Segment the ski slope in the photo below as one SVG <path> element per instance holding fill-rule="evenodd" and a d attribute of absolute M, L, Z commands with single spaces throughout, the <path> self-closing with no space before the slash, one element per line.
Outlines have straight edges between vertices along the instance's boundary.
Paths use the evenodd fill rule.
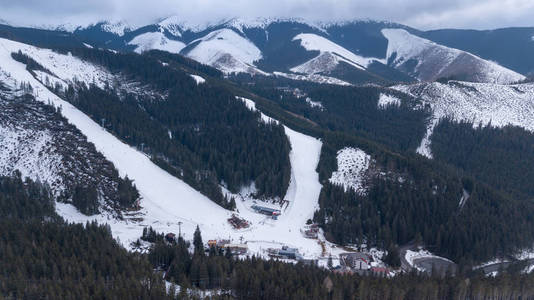
<path fill-rule="evenodd" d="M 126 248 L 141 235 L 143 228 L 150 225 L 157 231 L 178 233 L 180 226 L 185 239 L 191 239 L 196 225 L 200 227 L 205 240 L 229 238 L 236 243 L 241 237 L 247 242 L 252 253 L 265 256 L 265 247 L 287 245 L 298 248 L 305 257 L 316 258 L 322 255 L 323 250 L 318 241 L 304 238 L 300 230 L 318 207 L 318 199 L 321 187 L 316 169 L 319 159 L 322 144 L 319 140 L 294 131 L 286 127 L 285 131 L 291 144 L 292 149 L 290 154 L 291 172 L 291 181 L 286 197 L 290 204 L 284 211 L 279 220 L 265 220 L 265 216 L 253 213 L 237 201 L 241 217 L 248 218 L 253 224 L 248 230 L 234 230 L 226 220 L 233 214 L 219 206 L 177 178 L 172 176 L 151 162 L 147 156 L 119 140 L 69 103 L 57 97 L 27 71 L 25 65 L 12 59 L 11 53 L 19 50 L 28 51 L 39 57 L 49 55 L 50 51 L 6 40 L 0 38 L 0 68 L 1 80 L 15 90 L 19 82 L 31 83 L 36 99 L 62 108 L 61 113 L 86 136 L 106 158 L 114 164 L 121 176 L 127 176 L 134 181 L 141 195 L 141 210 L 137 212 L 125 213 L 125 220 L 118 220 L 107 214 L 98 215 L 89 217 L 81 214 L 71 204 L 57 203 L 56 209 L 60 215 L 70 222 L 85 222 L 94 220 L 109 224 L 113 234 Z M 67 55 L 53 54 L 54 60 L 43 59 L 39 61 L 46 68 L 52 69 L 54 63 L 64 64 L 66 60 L 78 66 L 86 63 Z M 248 107 L 254 109 L 252 101 L 248 100 Z M 95 66 L 88 66 L 92 70 L 101 70 Z M 332 251 L 332 245 L 327 243 L 327 247 Z"/>

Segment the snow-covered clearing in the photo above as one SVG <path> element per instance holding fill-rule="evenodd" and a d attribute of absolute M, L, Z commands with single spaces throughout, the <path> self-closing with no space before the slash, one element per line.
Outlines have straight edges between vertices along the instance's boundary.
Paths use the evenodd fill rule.
<path fill-rule="evenodd" d="M 70 83 L 77 81 L 85 82 L 87 84 L 93 83 L 102 88 L 115 77 L 103 68 L 81 60 L 71 55 L 63 55 L 48 49 L 43 49 L 1 38 L 0 39 L 0 51 L 2 51 L 2 56 L 5 56 L 1 62 L 3 66 L 7 65 L 11 66 L 14 61 L 11 57 L 11 53 L 20 51 L 29 56 L 42 65 L 55 76 L 48 75 L 52 80 L 54 76 L 65 82 Z M 22 74 L 12 74 L 14 79 L 18 80 L 20 84 L 21 79 L 17 76 Z M 6 66 L 3 71 L 11 72 Z"/>
<path fill-rule="evenodd" d="M 321 110 L 324 108 L 321 102 L 317 101 L 313 101 L 310 97 L 306 97 L 305 100 L 308 105 L 313 108 L 317 108 Z"/>
<path fill-rule="evenodd" d="M 399 107 L 401 104 L 401 100 L 398 98 L 394 96 L 387 94 L 381 93 L 379 97 L 379 99 L 377 105 L 379 109 L 386 109 L 391 106 L 395 106 Z"/>
<path fill-rule="evenodd" d="M 140 53 L 151 50 L 155 49 L 165 51 L 172 53 L 180 53 L 181 50 L 187 46 L 183 42 L 169 39 L 161 32 L 148 32 L 137 36 L 131 40 L 128 44 L 136 46 L 135 52 Z"/>
<path fill-rule="evenodd" d="M 345 190 L 352 189 L 363 196 L 366 193 L 365 176 L 371 164 L 371 157 L 362 150 L 357 148 L 347 147 L 338 151 L 337 156 L 337 165 L 338 163 L 337 171 L 333 172 L 329 182 L 334 184 L 343 186 Z"/>
<path fill-rule="evenodd" d="M 329 84 L 345 86 L 351 86 L 352 84 L 342 80 L 332 77 L 316 74 L 305 75 L 295 74 L 291 74 L 280 72 L 274 72 L 273 75 L 288 78 L 293 80 L 308 81 L 317 83 L 322 84 Z"/>
<path fill-rule="evenodd" d="M 301 46 L 310 51 L 317 51 L 321 52 L 318 56 L 307 62 L 291 69 L 292 72 L 310 74 L 321 73 L 327 71 L 332 71 L 340 62 L 344 62 L 358 69 L 363 70 L 372 62 L 379 59 L 359 56 L 337 44 L 319 35 L 308 33 L 302 33 L 294 37 L 291 41 L 300 41 Z"/>
<path fill-rule="evenodd" d="M 14 170 L 20 171 L 22 177 L 28 177 L 35 181 L 35 179 L 48 184 L 52 187 L 59 187 L 59 190 L 53 189 L 57 197 L 62 190 L 61 187 L 63 186 L 62 179 L 57 173 L 61 171 L 60 165 L 62 157 L 56 153 L 51 153 L 50 148 L 53 148 L 52 141 L 52 137 L 50 131 L 35 131 L 20 127 L 16 127 L 10 128 L 1 126 L 0 129 L 0 174 L 3 176 L 11 176 Z"/>
<path fill-rule="evenodd" d="M 196 75 L 191 74 L 190 76 L 194 79 L 197 84 L 197 85 L 205 83 L 206 80 L 203 77 Z"/>
<path fill-rule="evenodd" d="M 436 82 L 394 86 L 393 89 L 401 91 L 421 100 L 420 107 L 429 106 L 432 111 L 432 116 L 428 126 L 426 134 L 419 147 L 417 152 L 432 159 L 431 146 L 431 136 L 435 127 L 441 119 L 447 117 L 459 121 L 471 121 L 474 126 L 490 124 L 495 127 L 502 127 L 509 125 L 521 127 L 529 131 L 534 131 L 534 83 L 508 85 L 451 81 L 447 83 Z"/>
<path fill-rule="evenodd" d="M 25 65 L 12 59 L 10 53 L 23 49 L 27 49 L 40 58 L 45 53 L 55 59 L 38 61 L 46 68 L 53 69 L 53 64 L 65 65 L 66 61 L 72 62 L 75 68 L 84 63 L 67 55 L 53 54 L 48 50 L 42 50 L 18 43 L 0 39 L 0 73 L 5 75 L 6 83 L 26 82 L 32 85 L 37 100 L 62 108 L 62 114 L 84 134 L 108 160 L 112 162 L 119 171 L 120 175 L 133 179 L 142 197 L 141 204 L 142 209 L 138 212 L 125 213 L 125 220 L 118 220 L 107 214 L 88 216 L 83 215 L 69 204 L 57 203 L 57 212 L 70 222 L 83 222 L 95 220 L 110 225 L 113 235 L 127 247 L 140 236 L 144 227 L 149 226 L 160 232 L 178 232 L 180 221 L 182 233 L 186 239 L 191 239 L 196 225 L 200 226 L 204 239 L 222 239 L 229 238 L 235 242 L 241 238 L 248 243 L 250 253 L 266 255 L 262 250 L 273 245 L 286 245 L 297 248 L 305 258 L 319 258 L 323 253 L 323 248 L 318 240 L 304 238 L 300 230 L 318 207 L 318 198 L 321 188 L 316 170 L 319 159 L 322 143 L 317 139 L 299 133 L 286 127 L 285 130 L 292 147 L 290 158 L 292 172 L 290 186 L 285 198 L 289 201 L 289 205 L 277 221 L 271 220 L 263 220 L 264 216 L 253 213 L 237 201 L 241 216 L 252 221 L 252 227 L 240 231 L 233 229 L 227 220 L 233 213 L 222 208 L 177 178 L 172 176 L 151 162 L 149 158 L 129 145 L 123 143 L 69 103 L 57 97 L 27 71 Z M 334 245 L 327 243 L 320 235 L 328 253 L 339 251 Z M 87 69 L 98 71 L 97 67 L 87 64 Z M 249 100 L 246 105 L 253 107 Z M 87 80 L 93 82 L 90 75 Z"/>

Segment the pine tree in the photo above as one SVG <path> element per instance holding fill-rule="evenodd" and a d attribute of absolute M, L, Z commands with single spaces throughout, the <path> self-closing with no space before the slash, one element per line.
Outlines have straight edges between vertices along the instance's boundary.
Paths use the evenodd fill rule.
<path fill-rule="evenodd" d="M 194 254 L 197 255 L 203 256 L 205 254 L 204 251 L 204 246 L 201 235 L 201 233 L 198 224 L 194 233 L 193 246 L 194 244 Z"/>

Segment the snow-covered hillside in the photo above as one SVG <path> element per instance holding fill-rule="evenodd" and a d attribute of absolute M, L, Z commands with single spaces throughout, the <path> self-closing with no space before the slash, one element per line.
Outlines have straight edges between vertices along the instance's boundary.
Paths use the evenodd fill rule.
<path fill-rule="evenodd" d="M 297 35 L 293 39 L 293 41 L 300 41 L 301 46 L 310 51 L 319 51 L 320 54 L 314 58 L 302 64 L 291 69 L 291 71 L 298 73 L 313 74 L 327 72 L 334 70 L 340 62 L 344 62 L 358 69 L 364 70 L 370 63 L 379 59 L 372 58 L 368 58 L 357 55 L 324 37 L 312 33 L 304 34 L 305 33 Z"/>
<path fill-rule="evenodd" d="M 0 62 L 4 65 L 9 64 L 19 64 L 11 58 L 11 53 L 20 51 L 29 56 L 42 65 L 53 74 L 47 74 L 49 79 L 62 85 L 66 85 L 78 81 L 89 84 L 93 83 L 102 88 L 112 81 L 114 76 L 103 68 L 83 61 L 69 54 L 63 55 L 48 49 L 43 49 L 5 39 L 0 38 L 0 42 L 2 54 L 6 58 Z"/>
<path fill-rule="evenodd" d="M 138 53 L 155 49 L 165 51 L 172 53 L 180 53 L 181 50 L 187 46 L 184 43 L 179 41 L 169 39 L 161 32 L 148 32 L 137 36 L 131 40 L 128 44 L 131 45 L 135 45 L 136 47 L 134 51 Z"/>
<path fill-rule="evenodd" d="M 401 101 L 399 98 L 392 95 L 381 93 L 377 104 L 378 108 L 383 109 L 385 109 L 391 106 L 397 106 L 397 107 L 401 105 Z"/>
<path fill-rule="evenodd" d="M 330 181 L 333 184 L 343 186 L 345 190 L 352 189 L 363 196 L 367 190 L 366 182 L 367 172 L 369 169 L 372 160 L 370 156 L 362 150 L 357 148 L 347 147 L 338 151 L 337 156 L 337 171 L 333 172 Z"/>
<path fill-rule="evenodd" d="M 205 64 L 215 67 L 224 72 L 229 73 L 237 72 L 258 73 L 263 73 L 254 66 L 254 62 L 262 58 L 262 53 L 252 42 L 230 29 L 223 29 L 214 31 L 199 39 L 190 43 L 196 45 L 193 49 L 185 54 L 189 57 Z"/>
<path fill-rule="evenodd" d="M 501 66 L 493 62 L 485 60 L 467 52 L 443 46 L 422 38 L 416 36 L 403 29 L 383 29 L 382 34 L 388 39 L 387 56 L 388 62 L 394 67 L 400 70 L 408 73 L 423 81 L 432 81 L 441 78 L 453 77 L 458 79 L 477 82 L 496 83 L 506 84 L 520 81 L 524 79 L 524 76 Z"/>
<path fill-rule="evenodd" d="M 61 112 L 73 125 L 77 127 L 106 159 L 114 164 L 121 176 L 127 176 L 133 180 L 141 195 L 141 211 L 125 213 L 125 218 L 121 220 L 105 213 L 91 217 L 82 214 L 69 204 L 57 203 L 57 209 L 60 215 L 72 222 L 82 222 L 93 220 L 110 224 L 113 234 L 127 247 L 141 235 L 143 228 L 150 226 L 161 232 L 178 232 L 181 223 L 181 229 L 187 239 L 191 239 L 195 227 L 199 225 L 205 239 L 221 239 L 230 237 L 236 243 L 241 237 L 248 243 L 251 253 L 266 255 L 264 251 L 267 247 L 279 247 L 286 245 L 297 248 L 305 257 L 316 258 L 324 254 L 324 250 L 317 240 L 306 239 L 301 231 L 307 220 L 312 217 L 318 206 L 318 199 L 321 187 L 316 169 L 319 159 L 322 143 L 318 140 L 286 128 L 284 128 L 292 148 L 290 155 L 291 177 L 289 188 L 284 198 L 288 203 L 279 219 L 273 220 L 263 215 L 254 213 L 244 202 L 238 202 L 239 216 L 248 219 L 251 223 L 250 229 L 236 230 L 227 221 L 231 216 L 232 212 L 225 210 L 180 180 L 158 167 L 144 154 L 119 140 L 72 105 L 51 92 L 27 70 L 25 65 L 12 59 L 11 53 L 19 50 L 30 51 L 40 57 L 49 50 L 35 48 L 22 44 L 0 39 L 0 72 L 3 82 L 14 89 L 21 81 L 32 85 L 35 99 L 61 108 Z M 54 69 L 54 64 L 61 65 L 70 60 L 75 66 L 86 63 L 67 55 L 53 54 L 54 60 L 43 59 L 39 61 L 45 68 Z M 321 234 L 320 238 L 326 243 L 326 251 L 332 251 L 332 245 L 326 242 Z M 252 101 L 246 99 L 247 107 L 255 109 Z M 90 70 L 100 70 L 95 66 L 91 66 Z"/>
<path fill-rule="evenodd" d="M 430 150 L 431 136 L 434 128 L 441 118 L 448 117 L 465 121 L 473 121 L 474 125 L 491 123 L 492 126 L 500 127 L 511 125 L 522 127 L 530 131 L 534 131 L 534 88 L 534 84 L 525 84 L 507 85 L 450 81 L 448 84 L 436 82 L 394 86 L 394 89 L 407 93 L 422 100 L 421 105 L 429 105 L 434 112 L 424 139 L 417 151 L 428 157 L 433 157 Z"/>
<path fill-rule="evenodd" d="M 106 210 L 114 215 L 119 202 L 118 186 L 119 182 L 118 174 L 113 165 L 107 161 L 102 154 L 96 151 L 93 144 L 88 143 L 85 136 L 59 116 L 52 108 L 30 98 L 17 97 L 25 92 L 19 91 L 13 81 L 7 81 L 1 76 L 0 82 L 4 82 L 13 91 L 0 93 L 0 159 L 0 174 L 4 176 L 12 176 L 16 170 L 24 177 L 47 184 L 52 194 L 62 201 L 72 201 L 77 188 L 94 187 L 97 193 L 98 211 Z"/>

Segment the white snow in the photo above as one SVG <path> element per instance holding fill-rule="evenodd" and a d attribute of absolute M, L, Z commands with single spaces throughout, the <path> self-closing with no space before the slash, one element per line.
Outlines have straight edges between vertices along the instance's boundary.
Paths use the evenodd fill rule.
<path fill-rule="evenodd" d="M 254 62 L 262 58 L 261 52 L 252 42 L 233 31 L 229 29 L 221 29 L 212 32 L 203 37 L 192 42 L 190 44 L 199 43 L 185 55 L 200 62 L 217 68 L 226 73 L 242 72 L 251 73 L 263 73 L 254 66 Z"/>
<path fill-rule="evenodd" d="M 178 16 L 171 16 L 161 21 L 158 25 L 162 28 L 166 29 L 169 33 L 177 37 L 182 37 L 182 29 L 180 25 L 181 22 Z"/>
<path fill-rule="evenodd" d="M 388 60 L 396 54 L 393 66 L 398 67 L 410 60 L 417 60 L 418 64 L 415 68 L 415 76 L 422 80 L 435 80 L 442 77 L 459 76 L 463 76 L 467 74 L 475 81 L 479 82 L 498 83 L 514 83 L 526 78 L 522 75 L 499 65 L 494 62 L 488 61 L 467 52 L 443 46 L 422 38 L 416 36 L 403 29 L 383 29 L 382 33 L 388 40 L 387 56 Z"/>
<path fill-rule="evenodd" d="M 326 33 L 326 31 L 315 22 L 301 18 L 289 18 L 267 17 L 252 17 L 248 18 L 244 17 L 238 18 L 233 18 L 229 20 L 221 23 L 224 25 L 235 29 L 242 33 L 244 32 L 244 29 L 250 28 L 263 29 L 265 30 L 270 25 L 274 23 L 287 22 L 304 24 L 322 32 Z"/>
<path fill-rule="evenodd" d="M 470 196 L 470 194 L 464 189 L 463 188 L 463 192 L 459 202 L 459 207 L 460 209 L 463 208 L 463 207 L 468 200 Z"/>
<path fill-rule="evenodd" d="M 236 97 L 237 100 L 243 101 L 247 108 L 253 111 L 257 111 L 257 109 L 254 101 L 251 100 L 246 98 L 240 97 Z M 278 125 L 278 121 L 269 117 L 264 114 L 260 112 L 261 116 L 261 120 L 265 123 L 277 123 Z"/>
<path fill-rule="evenodd" d="M 310 107 L 315 108 L 319 108 L 321 111 L 324 108 L 321 102 L 317 101 L 313 101 L 310 97 L 306 97 L 305 100 L 310 106 Z"/>
<path fill-rule="evenodd" d="M 84 46 L 91 49 L 94 48 L 93 46 L 87 43 L 83 43 Z"/>
<path fill-rule="evenodd" d="M 411 267 L 416 269 L 420 271 L 424 271 L 415 264 L 415 260 L 423 258 L 437 258 L 451 262 L 453 262 L 445 258 L 434 255 L 428 251 L 423 249 L 419 249 L 418 251 L 407 250 L 405 256 L 405 258 L 408 263 Z"/>
<path fill-rule="evenodd" d="M 108 21 L 110 22 L 105 22 L 101 27 L 104 31 L 115 34 L 115 35 L 122 36 L 128 31 L 130 31 L 133 29 L 129 24 L 124 21 L 112 21 L 114 22 Z"/>
<path fill-rule="evenodd" d="M 31 57 L 55 75 L 59 79 L 65 82 L 71 83 L 75 81 L 85 82 L 88 85 L 93 83 L 100 87 L 104 87 L 115 77 L 103 68 L 83 61 L 71 55 L 63 55 L 48 49 L 43 49 L 5 39 L 0 38 L 0 51 L 5 55 L 9 54 L 9 60 L 12 61 L 11 57 L 11 53 L 20 51 L 25 54 Z M 9 61 L 0 61 L 3 64 L 9 64 Z"/>
<path fill-rule="evenodd" d="M 197 75 L 190 74 L 190 76 L 194 79 L 197 84 L 197 85 L 205 83 L 206 80 L 202 77 Z"/>
<path fill-rule="evenodd" d="M 382 109 L 386 109 L 391 106 L 395 106 L 399 107 L 401 104 L 401 100 L 398 98 L 389 94 L 381 93 L 377 104 L 378 108 Z"/>
<path fill-rule="evenodd" d="M 179 41 L 169 39 L 161 32 L 148 32 L 137 36 L 131 40 L 128 44 L 137 46 L 134 52 L 140 53 L 154 49 L 159 50 L 166 51 L 172 53 L 178 53 L 187 46 L 184 43 Z"/>
<path fill-rule="evenodd" d="M 483 83 L 475 83 L 451 81 L 447 84 L 436 82 L 394 86 L 393 88 L 418 98 L 422 101 L 421 106 L 429 105 L 432 110 L 432 116 L 425 135 L 417 152 L 432 159 L 432 154 L 430 148 L 431 136 L 435 127 L 443 117 L 448 117 L 458 121 L 469 121 L 474 122 L 474 126 L 490 124 L 495 127 L 503 127 L 507 125 L 519 126 L 529 131 L 534 131 L 534 88 L 534 84 L 523 84 L 507 85 Z"/>
<path fill-rule="evenodd" d="M 337 44 L 319 35 L 308 33 L 303 33 L 296 36 L 291 40 L 296 41 L 300 41 L 301 46 L 310 51 L 317 51 L 321 52 L 318 56 L 303 64 L 291 69 L 292 72 L 309 74 L 313 74 L 331 71 L 341 62 L 344 62 L 357 68 L 363 70 L 372 62 L 379 59 L 359 56 Z"/>
<path fill-rule="evenodd" d="M 250 217 L 253 224 L 250 229 L 238 231 L 233 229 L 227 221 L 231 214 L 177 178 L 172 176 L 151 162 L 147 156 L 128 145 L 123 143 L 69 103 L 62 100 L 47 89 L 27 71 L 24 64 L 14 61 L 11 57 L 11 52 L 29 48 L 29 46 L 0 39 L 0 74 L 6 77 L 5 84 L 14 84 L 18 82 L 26 82 L 32 84 L 37 101 L 50 102 L 57 107 L 62 107 L 62 114 L 84 134 L 108 160 L 112 162 L 119 171 L 120 175 L 133 179 L 141 195 L 141 211 L 125 213 L 125 220 L 118 220 L 106 213 L 90 217 L 82 215 L 71 204 L 57 203 L 56 210 L 69 222 L 84 222 L 92 220 L 109 224 L 115 237 L 127 247 L 140 236 L 144 227 L 149 226 L 160 232 L 178 232 L 179 226 L 178 222 L 182 222 L 182 233 L 186 239 L 191 239 L 196 226 L 199 225 L 205 240 L 227 238 L 237 241 L 242 237 L 248 243 L 251 253 L 262 254 L 267 246 L 276 245 L 286 245 L 298 248 L 301 254 L 309 258 L 318 258 L 324 253 L 319 241 L 304 238 L 300 230 L 318 207 L 318 199 L 321 187 L 316 169 L 319 159 L 322 143 L 317 139 L 296 132 L 286 127 L 285 131 L 291 144 L 292 149 L 290 154 L 291 172 L 291 181 L 285 197 L 290 203 L 278 221 L 260 223 L 257 219 L 263 216 L 249 213 L 238 202 L 238 208 L 243 216 Z M 336 251 L 335 246 L 324 241 L 324 237 L 321 236 L 329 252 Z M 57 59 L 66 57 L 52 55 Z"/>
<path fill-rule="evenodd" d="M 28 177 L 35 181 L 46 183 L 51 187 L 55 196 L 59 196 L 63 190 L 63 184 L 61 176 L 57 173 L 64 171 L 61 168 L 62 160 L 62 156 L 53 152 L 52 138 L 51 134 L 47 130 L 37 131 L 30 130 L 20 127 L 11 128 L 5 127 L 0 127 L 0 174 L 3 176 L 12 176 L 15 170 L 20 171 L 22 178 Z"/>
<path fill-rule="evenodd" d="M 330 84 L 344 86 L 349 86 L 353 85 L 345 81 L 332 77 L 316 74 L 307 75 L 291 74 L 280 72 L 274 72 L 273 75 L 288 78 L 293 80 L 308 81 L 317 83 L 322 84 Z"/>
<path fill-rule="evenodd" d="M 362 150 L 357 148 L 347 147 L 337 151 L 337 165 L 338 163 L 337 171 L 333 172 L 329 182 L 334 184 L 343 186 L 345 190 L 352 189 L 362 196 L 367 192 L 367 188 L 365 185 L 365 181 L 366 173 L 370 166 L 372 160 L 371 157 Z"/>

